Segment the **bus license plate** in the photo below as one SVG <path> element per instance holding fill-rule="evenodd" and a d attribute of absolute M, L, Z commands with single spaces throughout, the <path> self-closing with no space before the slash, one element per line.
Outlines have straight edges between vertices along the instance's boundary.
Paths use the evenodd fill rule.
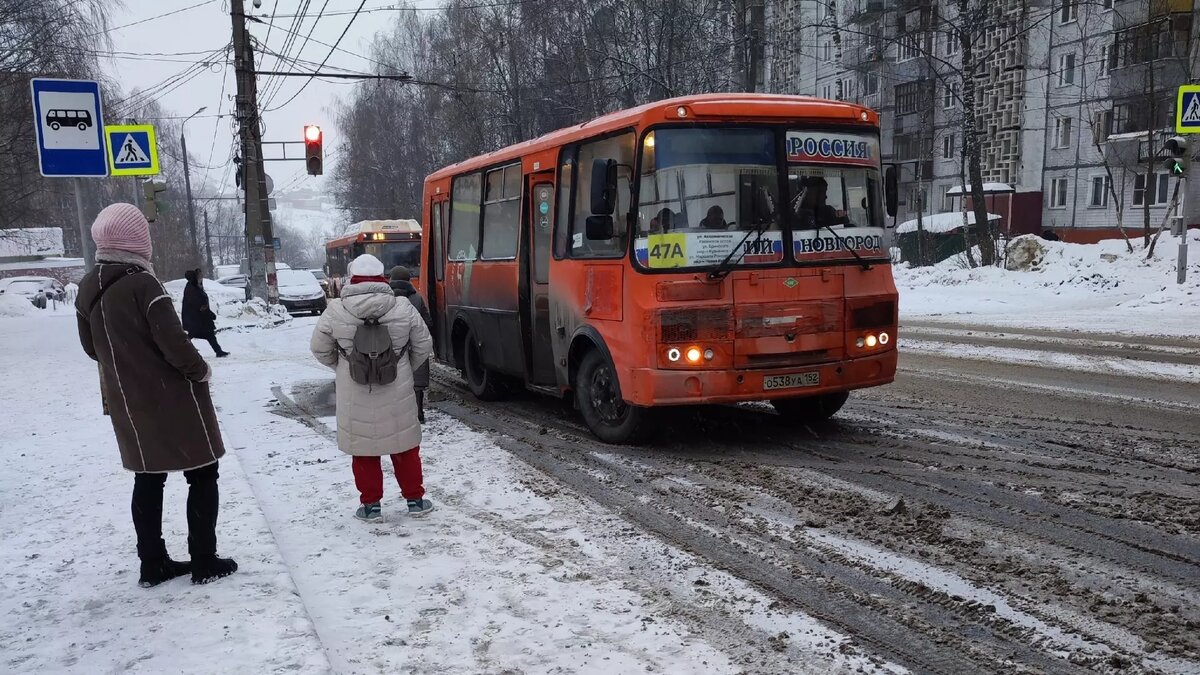
<path fill-rule="evenodd" d="M 768 376 L 764 378 L 763 385 L 763 390 L 772 390 L 796 388 L 816 386 L 820 385 L 820 375 L 819 371 L 808 372 L 782 375 Z"/>

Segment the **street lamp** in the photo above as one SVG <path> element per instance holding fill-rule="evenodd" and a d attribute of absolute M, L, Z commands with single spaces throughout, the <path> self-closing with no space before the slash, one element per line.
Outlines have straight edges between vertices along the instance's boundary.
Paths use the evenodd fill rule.
<path fill-rule="evenodd" d="M 189 222 L 189 228 L 192 251 L 192 263 L 195 264 L 199 257 L 199 250 L 197 238 L 197 228 L 192 197 L 185 128 L 187 122 L 207 109 L 206 106 L 202 106 L 192 114 L 185 119 L 181 125 L 181 148 L 185 177 L 185 185 Z"/>

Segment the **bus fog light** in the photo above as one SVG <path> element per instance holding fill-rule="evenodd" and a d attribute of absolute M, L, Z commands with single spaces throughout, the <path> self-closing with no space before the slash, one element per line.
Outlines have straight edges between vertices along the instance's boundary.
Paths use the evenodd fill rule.
<path fill-rule="evenodd" d="M 711 349 L 705 349 L 703 356 L 706 361 L 712 361 L 715 356 L 715 352 Z"/>
<path fill-rule="evenodd" d="M 872 348 L 876 346 L 877 340 L 876 336 L 872 335 L 868 335 L 865 339 L 865 343 L 867 347 Z"/>
<path fill-rule="evenodd" d="M 879 344 L 883 345 L 887 345 L 890 340 L 889 334 L 885 332 L 880 332 L 878 340 L 879 340 Z"/>
<path fill-rule="evenodd" d="M 678 106 L 676 112 L 678 117 L 683 118 L 687 116 L 687 109 L 683 106 Z"/>
<path fill-rule="evenodd" d="M 856 346 L 860 349 L 864 347 L 865 343 L 864 339 L 862 337 L 858 337 L 856 341 Z"/>
<path fill-rule="evenodd" d="M 681 356 L 680 349 L 672 347 L 667 352 L 667 357 L 669 361 L 674 362 L 678 362 Z"/>
<path fill-rule="evenodd" d="M 700 348 L 694 346 L 688 348 L 686 352 L 686 358 L 688 362 L 694 364 L 699 362 L 703 356 Z"/>

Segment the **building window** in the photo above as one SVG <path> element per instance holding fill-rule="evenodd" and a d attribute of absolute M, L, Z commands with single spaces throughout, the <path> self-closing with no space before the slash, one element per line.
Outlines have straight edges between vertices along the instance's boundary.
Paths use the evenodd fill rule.
<path fill-rule="evenodd" d="M 949 193 L 954 187 L 945 187 L 942 193 L 942 203 L 941 210 L 944 212 L 949 212 L 953 210 L 955 196 Z"/>
<path fill-rule="evenodd" d="M 1055 148 L 1067 148 L 1071 146 L 1073 121 L 1072 118 L 1066 117 L 1055 119 Z"/>
<path fill-rule="evenodd" d="M 1105 208 L 1108 206 L 1111 178 L 1106 174 L 1102 175 L 1092 176 L 1089 194 L 1089 207 L 1096 208 Z"/>
<path fill-rule="evenodd" d="M 918 32 L 912 32 L 901 35 L 899 45 L 898 61 L 907 61 L 918 57 L 921 53 L 921 34 Z"/>
<path fill-rule="evenodd" d="M 825 41 L 822 46 L 822 59 L 827 62 L 832 61 L 832 43 L 828 41 Z"/>
<path fill-rule="evenodd" d="M 1078 0 L 1059 0 L 1059 9 L 1058 11 L 1060 24 L 1067 24 L 1076 21 L 1078 17 Z"/>
<path fill-rule="evenodd" d="M 1051 204 L 1051 208 L 1065 208 L 1067 204 L 1068 178 L 1054 178 L 1051 182 Z"/>
<path fill-rule="evenodd" d="M 1113 118 L 1112 110 L 1099 112 L 1095 115 L 1092 128 L 1094 142 L 1097 144 L 1104 142 L 1112 132 Z"/>
<path fill-rule="evenodd" d="M 943 108 L 948 109 L 955 108 L 960 95 L 960 83 L 957 81 L 953 81 L 946 84 L 943 91 Z"/>
<path fill-rule="evenodd" d="M 1064 86 L 1075 83 L 1076 54 L 1072 53 L 1068 54 L 1060 55 L 1059 59 L 1058 80 L 1058 86 Z"/>
<path fill-rule="evenodd" d="M 832 99 L 832 86 L 829 84 L 823 84 L 822 87 L 822 98 L 827 99 Z"/>
<path fill-rule="evenodd" d="M 895 86 L 895 95 L 897 110 L 897 114 L 903 115 L 913 113 L 917 111 L 919 102 L 921 82 L 910 82 Z"/>
<path fill-rule="evenodd" d="M 876 73 L 866 73 L 861 75 L 861 89 L 864 96 L 872 96 L 878 94 L 880 85 L 880 76 Z"/>
<path fill-rule="evenodd" d="M 1102 0 L 1101 3 L 1102 11 L 1109 11 L 1113 10 L 1114 6 L 1114 0 Z"/>
<path fill-rule="evenodd" d="M 943 137 L 943 159 L 954 159 L 955 153 L 956 136 L 954 134 L 950 134 Z"/>
<path fill-rule="evenodd" d="M 1135 175 L 1133 201 L 1134 206 L 1143 206 L 1149 199 L 1149 204 L 1153 206 L 1166 204 L 1170 200 L 1169 177 L 1165 172 L 1153 176 L 1149 184 L 1149 191 L 1146 187 L 1146 176 L 1142 174 Z"/>
<path fill-rule="evenodd" d="M 1111 44 L 1106 44 L 1101 47 L 1099 62 L 1099 77 L 1104 78 L 1115 68 L 1115 58 L 1116 52 Z"/>
<path fill-rule="evenodd" d="M 956 31 L 952 30 L 944 33 L 945 46 L 944 51 L 945 55 L 949 56 L 956 55 L 960 50 L 960 37 Z"/>

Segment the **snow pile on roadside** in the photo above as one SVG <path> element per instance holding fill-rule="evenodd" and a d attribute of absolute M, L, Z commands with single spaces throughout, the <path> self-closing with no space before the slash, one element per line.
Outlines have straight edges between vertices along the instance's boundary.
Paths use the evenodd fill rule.
<path fill-rule="evenodd" d="M 282 305 L 269 305 L 258 297 L 249 301 L 230 306 L 237 308 L 237 314 L 230 317 L 243 321 L 253 321 L 258 328 L 271 328 L 291 321 L 292 317 Z"/>
<path fill-rule="evenodd" d="M 228 303 L 237 303 L 244 302 L 245 296 L 244 290 L 223 285 L 210 279 L 203 279 L 203 288 L 209 297 L 209 301 L 215 308 Z M 175 303 L 181 304 L 187 281 L 183 279 L 176 279 L 163 284 Z"/>
<path fill-rule="evenodd" d="M 0 317 L 14 317 L 27 316 L 37 311 L 37 308 L 26 298 L 21 296 L 4 294 L 0 294 Z"/>
<path fill-rule="evenodd" d="M 994 323 L 1038 325 L 1070 324 L 1072 317 L 1094 329 L 1096 321 L 1105 322 L 1105 330 L 1177 333 L 1200 324 L 1200 231 L 1188 231 L 1190 252 L 1186 284 L 1176 284 L 1177 237 L 1163 233 L 1149 261 L 1140 239 L 1134 240 L 1134 253 L 1129 253 L 1124 240 L 1109 240 L 1089 245 L 1035 240 L 1041 251 L 1023 236 L 1010 243 L 1010 250 L 1019 250 L 1022 258 L 1014 271 L 996 267 L 970 269 L 960 255 L 929 267 L 915 268 L 903 263 L 894 267 L 895 281 L 900 292 L 902 317 L 968 315 Z"/>

